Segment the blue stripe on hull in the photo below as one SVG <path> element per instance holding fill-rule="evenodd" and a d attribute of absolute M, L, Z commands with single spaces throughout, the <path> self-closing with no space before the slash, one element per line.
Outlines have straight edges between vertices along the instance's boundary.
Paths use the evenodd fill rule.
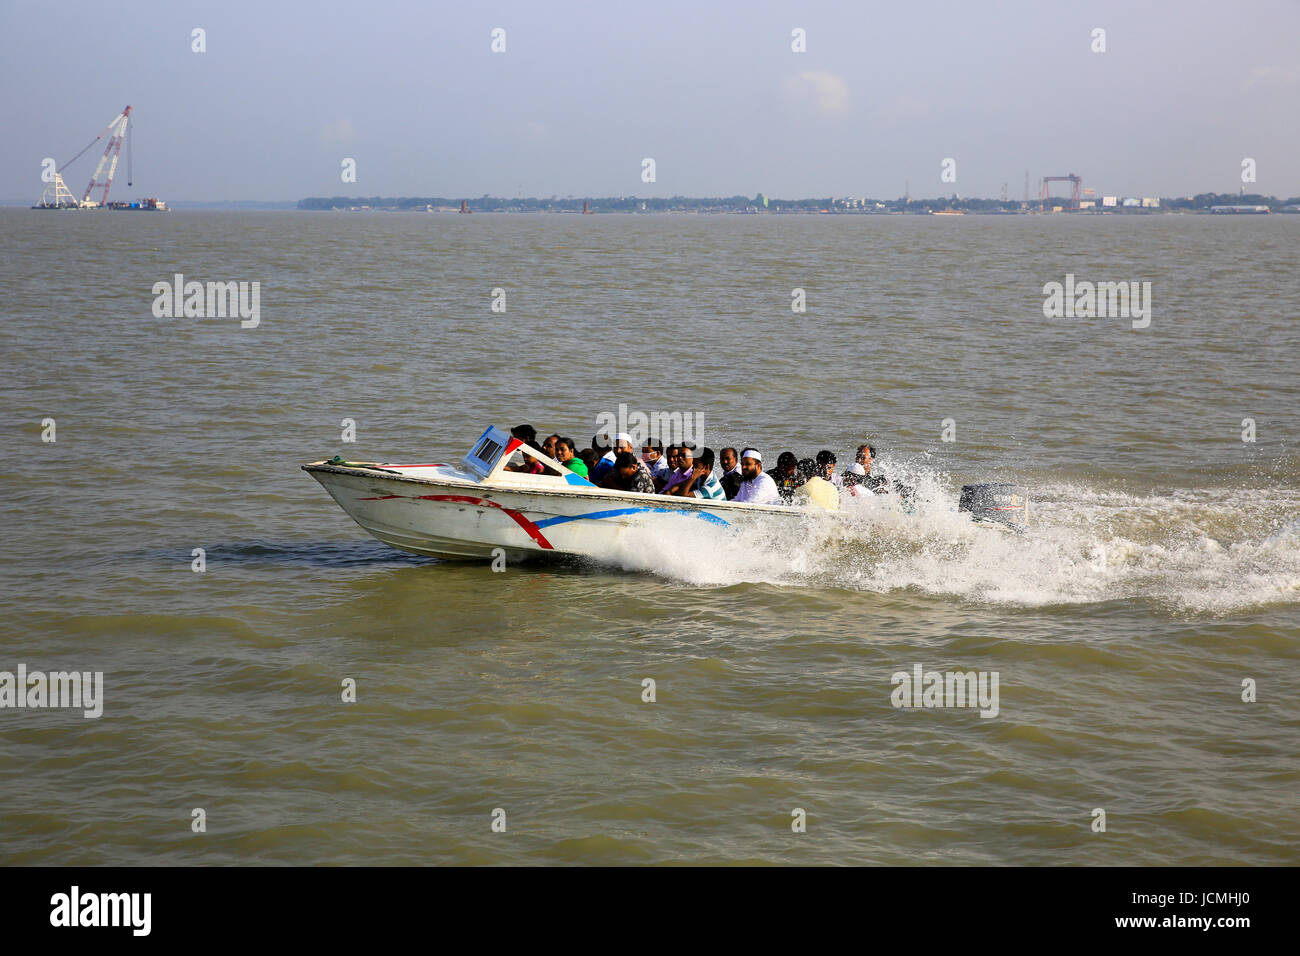
<path fill-rule="evenodd" d="M 572 516 L 557 516 L 534 522 L 536 527 L 541 528 L 573 521 L 589 519 L 593 520 L 630 515 L 644 512 L 649 513 L 672 514 L 685 514 L 728 527 L 729 522 L 715 515 L 702 511 L 688 511 L 676 509 L 640 507 L 628 507 L 630 508 L 617 509 Z"/>

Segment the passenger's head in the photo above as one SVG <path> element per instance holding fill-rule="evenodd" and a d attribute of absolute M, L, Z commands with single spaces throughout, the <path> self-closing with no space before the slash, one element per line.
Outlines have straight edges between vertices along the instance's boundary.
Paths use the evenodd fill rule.
<path fill-rule="evenodd" d="M 805 481 L 817 475 L 817 466 L 815 460 L 811 458 L 803 458 L 798 461 L 797 466 L 797 472 Z"/>
<path fill-rule="evenodd" d="M 785 451 L 778 456 L 776 467 L 777 472 L 784 477 L 791 477 L 795 475 L 797 471 L 797 460 L 793 452 Z"/>
<path fill-rule="evenodd" d="M 626 433 L 621 432 L 616 435 L 614 443 L 614 450 L 616 454 L 624 452 L 634 453 L 635 448 L 630 435 Z"/>
<path fill-rule="evenodd" d="M 862 465 L 866 474 L 870 473 L 873 459 L 876 457 L 876 452 L 874 447 L 868 444 L 863 444 L 857 449 L 856 463 Z"/>
<path fill-rule="evenodd" d="M 836 456 L 829 450 L 823 449 L 817 453 L 816 460 L 819 472 L 822 477 L 827 479 L 831 478 L 834 472 L 836 463 Z"/>
<path fill-rule="evenodd" d="M 694 463 L 694 455 L 693 446 L 686 444 L 679 447 L 678 457 L 679 461 L 679 469 L 684 471 L 692 468 Z"/>
<path fill-rule="evenodd" d="M 581 451 L 578 456 L 587 466 L 589 470 L 593 469 L 602 456 L 599 452 L 592 448 L 586 448 Z"/>
<path fill-rule="evenodd" d="M 512 436 L 524 442 L 535 442 L 536 438 L 536 431 L 533 426 L 526 424 L 520 424 L 511 429 Z"/>
<path fill-rule="evenodd" d="M 680 447 L 676 444 L 668 446 L 666 454 L 667 463 L 670 468 L 676 469 L 678 466 Z"/>
<path fill-rule="evenodd" d="M 721 450 L 720 457 L 720 463 L 724 471 L 728 472 L 736 467 L 738 460 L 738 455 L 737 450 L 733 447 L 725 447 Z"/>
<path fill-rule="evenodd" d="M 625 483 L 630 481 L 637 470 L 640 464 L 635 456 L 630 451 L 624 451 L 617 454 L 615 459 L 614 468 Z"/>
<path fill-rule="evenodd" d="M 860 485 L 865 478 L 867 473 L 863 465 L 858 462 L 853 462 L 845 471 L 842 476 L 843 483 L 847 486 L 853 486 Z"/>
<path fill-rule="evenodd" d="M 711 448 L 705 447 L 696 459 L 694 463 L 695 469 L 703 475 L 708 475 L 713 472 L 715 461 L 715 455 Z"/>
<path fill-rule="evenodd" d="M 546 437 L 541 445 L 541 449 L 549 456 L 554 458 L 556 454 L 556 445 L 560 437 L 558 434 L 553 434 Z"/>
<path fill-rule="evenodd" d="M 556 449 L 554 456 L 559 461 L 563 463 L 567 462 L 574 458 L 576 454 L 576 449 L 572 438 L 562 437 L 558 437 L 555 443 Z"/>
<path fill-rule="evenodd" d="M 647 462 L 652 463 L 657 462 L 663 451 L 662 441 L 654 439 L 647 439 L 644 443 L 642 449 L 642 459 Z"/>
<path fill-rule="evenodd" d="M 601 435 L 598 433 L 592 437 L 592 449 L 598 453 L 598 457 L 603 455 L 610 450 L 610 445 L 603 444 Z"/>
<path fill-rule="evenodd" d="M 741 452 L 740 464 L 742 475 L 746 480 L 751 480 L 757 477 L 762 471 L 762 460 L 761 455 L 756 449 L 746 448 Z"/>

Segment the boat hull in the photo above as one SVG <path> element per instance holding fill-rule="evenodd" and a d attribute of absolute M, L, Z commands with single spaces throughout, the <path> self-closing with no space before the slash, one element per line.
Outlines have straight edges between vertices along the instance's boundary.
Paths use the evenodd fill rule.
<path fill-rule="evenodd" d="M 362 529 L 384 543 L 409 552 L 451 560 L 484 560 L 503 555 L 510 560 L 556 556 L 580 556 L 599 560 L 613 557 L 626 547 L 629 534 L 654 522 L 698 521 L 722 528 L 748 524 L 759 516 L 776 515 L 789 519 L 797 517 L 799 508 L 758 506 L 597 489 L 538 491 L 486 486 L 470 480 L 415 478 L 319 463 L 303 466 Z"/>

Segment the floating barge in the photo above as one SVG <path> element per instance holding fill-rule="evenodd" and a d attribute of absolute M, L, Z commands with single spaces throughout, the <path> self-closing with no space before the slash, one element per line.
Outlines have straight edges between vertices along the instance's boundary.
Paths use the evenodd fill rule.
<path fill-rule="evenodd" d="M 69 166 L 107 134 L 109 139 L 98 164 L 80 201 L 66 186 L 61 172 L 55 171 L 39 202 L 31 208 L 46 210 L 73 210 L 96 209 L 146 211 L 166 211 L 168 207 L 164 201 L 151 197 L 129 202 L 109 202 L 108 197 L 123 142 L 128 144 L 128 186 L 133 185 L 131 170 L 132 161 L 129 137 L 132 106 L 127 105 L 98 136 L 62 168 Z M 102 194 L 98 200 L 91 199 L 91 192 L 102 187 Z"/>

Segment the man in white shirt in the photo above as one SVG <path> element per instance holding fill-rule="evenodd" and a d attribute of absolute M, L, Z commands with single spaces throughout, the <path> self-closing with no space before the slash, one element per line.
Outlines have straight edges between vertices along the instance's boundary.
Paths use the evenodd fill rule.
<path fill-rule="evenodd" d="M 733 500 L 742 503 L 765 504 L 781 504 L 781 499 L 775 481 L 762 470 L 762 456 L 756 449 L 747 448 L 742 452 L 740 464 L 742 480 L 739 491 Z"/>

